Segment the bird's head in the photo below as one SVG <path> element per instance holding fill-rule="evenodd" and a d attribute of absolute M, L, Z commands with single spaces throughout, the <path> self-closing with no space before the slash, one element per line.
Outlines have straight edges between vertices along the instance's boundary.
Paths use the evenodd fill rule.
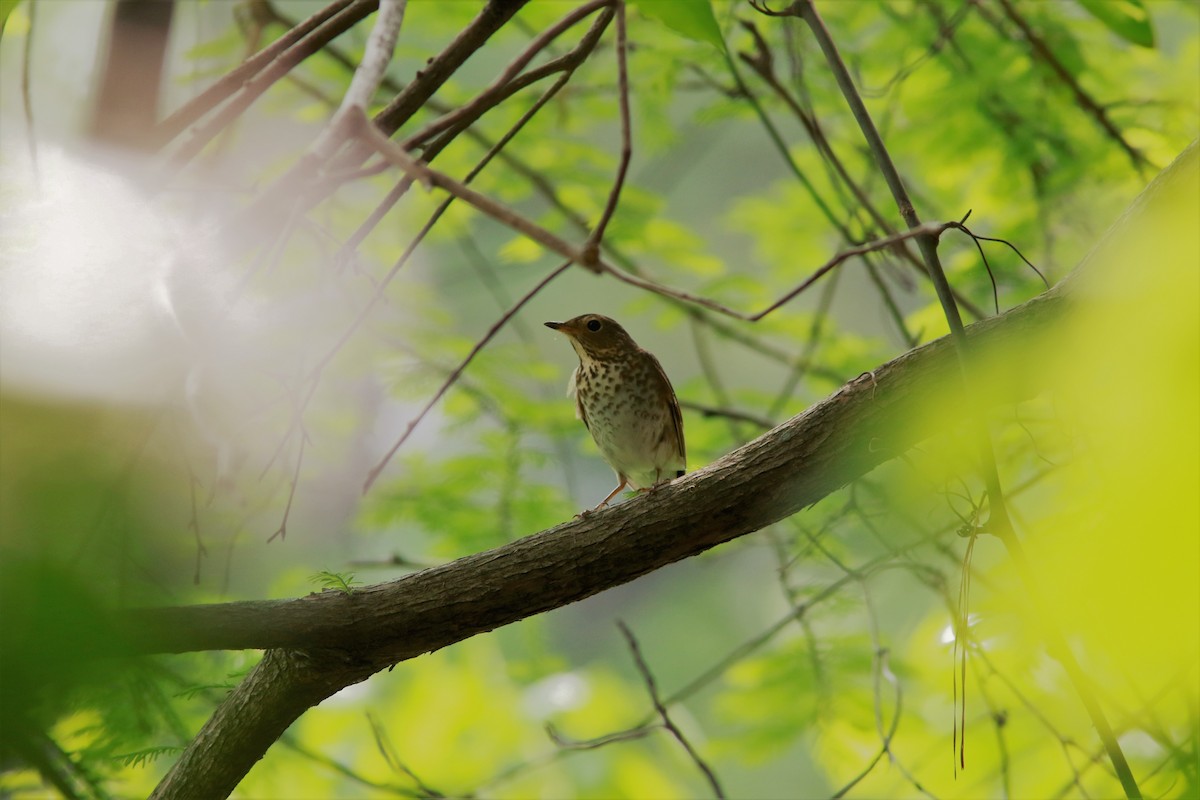
<path fill-rule="evenodd" d="M 598 314 L 585 314 L 563 322 L 545 322 L 546 326 L 567 336 L 581 360 L 601 360 L 615 356 L 637 347 L 627 332 L 614 320 Z"/>

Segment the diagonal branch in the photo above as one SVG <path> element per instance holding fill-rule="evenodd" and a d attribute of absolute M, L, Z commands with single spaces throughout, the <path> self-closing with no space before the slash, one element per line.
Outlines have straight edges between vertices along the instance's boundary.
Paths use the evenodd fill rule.
<path fill-rule="evenodd" d="M 388 106 L 376 115 L 375 120 L 388 137 L 421 108 L 457 69 L 515 15 L 528 0 L 488 0 L 477 15 L 450 44 L 431 60 Z M 308 195 L 314 177 L 325 167 L 337 172 L 357 167 L 370 152 L 370 148 L 360 147 L 341 151 L 330 164 L 312 156 L 300 159 L 262 192 L 249 208 L 239 212 L 237 220 L 253 221 L 256 231 L 262 220 L 278 219 L 278 209 L 290 209 L 297 206 L 297 196 L 303 196 L 305 204 L 315 204 L 319 198 Z"/>
<path fill-rule="evenodd" d="M 155 797 L 221 798 L 303 711 L 337 691 L 401 661 L 595 594 L 783 519 L 902 453 L 929 434 L 956 426 L 978 411 L 964 403 L 955 346 L 945 338 L 907 353 L 871 372 L 871 381 L 854 381 L 817 405 L 715 463 L 650 494 L 495 549 L 349 594 L 329 592 L 292 600 L 136 610 L 117 613 L 107 639 L 112 654 L 271 647 L 261 664 L 224 701 L 155 793 Z M 1073 303 L 1076 285 L 1086 299 L 1086 262 L 1067 280 L 1031 302 L 966 328 L 976 369 L 994 379 L 995 390 L 981 397 L 989 404 L 1010 403 L 1036 394 L 1052 376 L 1028 366 Z M 1161 211 L 1162 185 L 1195 168 L 1194 146 L 1148 188 L 1109 237 L 1135 220 Z M 694 682 L 663 702 L 670 704 L 698 684 Z M 210 766 L 233 764 L 233 777 Z"/>
<path fill-rule="evenodd" d="M 991 437 L 982 413 L 983 400 L 976 355 L 968 339 L 950 286 L 941 264 L 935 236 L 921 236 L 917 242 L 938 295 L 958 354 L 962 387 L 966 392 L 968 406 L 977 411 L 969 417 L 990 510 L 987 528 L 1001 540 L 1017 568 L 1018 573 L 1043 617 L 1043 633 L 1052 654 L 1065 670 L 1105 746 L 1127 796 L 1132 800 L 1142 796 L 1122 749 L 1086 676 L 1068 646 L 1063 634 L 1057 628 L 1009 516 L 997 467 Z M 895 166 L 829 32 L 811 0 L 795 0 L 789 12 L 803 19 L 816 39 L 879 168 L 893 194 L 901 215 L 912 231 L 923 227 Z"/>
<path fill-rule="evenodd" d="M 771 524 L 798 511 L 894 457 L 937 429 L 944 429 L 968 411 L 950 402 L 948 413 L 920 428 L 913 421 L 952 385 L 958 364 L 949 339 L 943 338 L 905 354 L 873 370 L 874 381 L 854 381 L 814 406 L 705 468 L 646 495 L 503 546 L 390 582 L 357 589 L 351 594 L 329 591 L 293 600 L 259 601 L 126 611 L 117 619 L 124 643 L 136 652 L 183 652 L 214 649 L 327 648 L 352 651 L 378 669 L 532 615 L 576 601 Z M 999 316 L 968 328 L 982 363 L 1004 370 L 996 384 L 1013 386 L 1011 395 L 993 394 L 989 401 L 1002 404 L 1037 392 L 1028 367 L 1029 350 L 1060 314 L 1067 298 L 1057 288 Z"/>
<path fill-rule="evenodd" d="M 618 625 L 629 647 L 655 709 L 663 725 L 681 745 L 706 778 L 716 797 L 722 799 L 727 796 L 713 770 L 703 759 L 671 718 L 667 709 L 662 700 L 654 677 L 642 654 L 638 641 L 625 623 L 619 621 Z"/>
<path fill-rule="evenodd" d="M 347 592 L 327 591 L 302 598 L 124 611 L 115 618 L 112 649 L 145 653 L 229 649 L 269 649 L 263 660 L 223 702 L 155 791 L 153 798 L 225 798 L 245 773 L 302 713 L 327 697 L 401 661 L 587 597 L 776 522 L 807 507 L 968 413 L 960 397 L 950 397 L 944 415 L 920 415 L 952 392 L 958 368 L 953 345 L 945 338 L 907 353 L 873 371 L 873 380 L 851 382 L 833 395 L 706 468 L 622 504 L 502 546 L 396 580 Z M 1016 401 L 1039 390 L 1027 360 L 1067 305 L 1061 287 L 969 329 L 975 355 L 999 373 L 991 402 Z"/>
<path fill-rule="evenodd" d="M 1093 99 L 1081 86 L 1066 66 L 1053 52 L 1043 38 L 1036 33 L 1025 18 L 1020 15 L 1009 0 L 997 0 L 1006 17 L 1020 29 L 1035 57 L 1043 61 L 1048 66 L 1070 91 L 1079 106 L 1096 121 L 1109 137 L 1125 152 L 1135 169 L 1144 175 L 1146 170 L 1153 167 L 1145 155 L 1131 145 L 1109 117 L 1104 107 Z M 985 19 L 992 19 L 981 6 Z"/>
<path fill-rule="evenodd" d="M 958 425 L 975 413 L 963 400 L 956 348 L 948 337 L 909 352 L 871 372 L 871 381 L 854 381 L 820 403 L 704 469 L 633 500 L 512 543 L 393 581 L 345 593 L 330 591 L 298 599 L 116 612 L 104 639 L 110 650 L 92 649 L 90 656 L 225 649 L 269 649 L 263 660 L 222 703 L 154 793 L 154 798 L 216 798 L 228 796 L 242 776 L 304 711 L 334 693 L 396 663 L 589 596 L 754 531 L 805 508 L 935 432 Z M 1036 394 L 1052 376 L 1028 365 L 1079 297 L 1087 298 L 1086 267 L 1102 246 L 1066 280 L 1032 301 L 966 329 L 976 370 L 993 378 L 996 389 L 981 398 L 991 404 L 1011 403 Z M 1108 237 L 1161 210 L 1162 186 L 1196 170 L 1195 144 L 1151 184 Z M 716 667 L 663 701 L 668 706 L 711 679 Z M 781 620 L 767 635 L 802 614 L 815 598 Z M 738 651 L 757 646 L 761 635 Z"/>

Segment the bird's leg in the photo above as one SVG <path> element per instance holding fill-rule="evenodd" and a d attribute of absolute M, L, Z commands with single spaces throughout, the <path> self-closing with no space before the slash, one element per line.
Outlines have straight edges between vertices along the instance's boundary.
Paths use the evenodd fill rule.
<path fill-rule="evenodd" d="M 656 480 L 651 486 L 638 489 L 639 493 L 651 493 L 672 482 L 673 477 L 663 475 L 660 469 L 656 475 Z M 678 471 L 674 477 L 680 477 L 684 474 L 683 471 Z"/>
<path fill-rule="evenodd" d="M 624 476 L 618 476 L 620 481 L 616 488 L 603 500 L 592 509 L 593 511 L 607 505 L 611 499 L 617 495 L 623 489 L 628 485 L 628 479 Z"/>

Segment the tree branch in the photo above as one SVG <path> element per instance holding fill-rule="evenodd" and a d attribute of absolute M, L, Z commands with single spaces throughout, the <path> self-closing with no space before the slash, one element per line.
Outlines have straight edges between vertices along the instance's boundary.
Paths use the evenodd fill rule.
<path fill-rule="evenodd" d="M 375 116 L 375 121 L 385 136 L 389 136 L 421 108 L 455 71 L 487 42 L 529 0 L 488 0 L 478 14 L 442 52 L 432 58 L 388 105 Z M 296 206 L 296 197 L 304 195 L 304 204 L 313 205 L 321 198 L 306 195 L 313 177 L 323 168 L 338 172 L 357 167 L 371 152 L 369 147 L 359 146 L 343 150 L 329 162 L 313 157 L 299 159 L 258 197 L 244 213 L 239 213 L 239 219 L 256 220 L 277 218 L 278 209 L 290 209 Z"/>
<path fill-rule="evenodd" d="M 303 652 L 299 651 L 271 650 L 218 708 L 151 795 L 151 800 L 175 799 L 204 800 L 227 797 L 266 751 L 302 713 L 344 687 L 362 681 L 372 673 L 363 672 L 353 660 L 336 651 Z"/>
<path fill-rule="evenodd" d="M 396 580 L 347 593 L 329 591 L 299 599 L 124 611 L 114 615 L 106 652 L 93 647 L 92 655 L 256 648 L 271 649 L 250 675 L 228 696 L 157 789 L 154 798 L 214 798 L 224 796 L 297 717 L 322 699 L 395 663 L 600 592 L 763 527 L 811 505 L 931 434 L 966 420 L 971 413 L 960 393 L 955 347 L 947 337 L 908 352 L 871 372 L 871 380 L 855 380 L 823 401 L 706 468 L 625 503 L 500 547 Z M 1055 288 L 1011 311 L 966 328 L 976 371 L 994 380 L 992 390 L 980 395 L 992 404 L 1010 403 L 1038 393 L 1047 374 L 1029 368 L 1031 357 L 1074 302 L 1086 262 Z M 1162 186 L 1195 173 L 1200 148 L 1195 143 L 1151 184 L 1107 237 L 1112 240 L 1135 219 L 1161 211 Z"/>
<path fill-rule="evenodd" d="M 949 340 L 944 338 L 908 352 L 873 371 L 874 380 L 853 381 L 823 401 L 707 467 L 630 501 L 499 547 L 393 581 L 345 592 L 328 591 L 292 600 L 256 601 L 125 611 L 118 620 L 125 644 L 137 653 L 259 648 L 335 648 L 354 652 L 381 668 L 544 611 L 566 605 L 766 526 L 800 510 L 907 450 L 935 429 L 914 427 L 914 422 L 954 384 L 957 366 Z M 1006 396 L 992 393 L 992 402 L 1010 402 L 1035 393 L 1040 387 L 1031 384 L 1027 350 L 1058 316 L 1065 300 L 1058 287 L 1023 305 L 968 328 L 983 364 L 1005 371 L 996 384 L 1016 387 Z M 936 429 L 943 430 L 954 421 L 942 415 Z M 966 410 L 952 402 L 946 404 L 965 418 Z"/>
<path fill-rule="evenodd" d="M 390 582 L 345 592 L 327 591 L 302 598 L 124 611 L 115 618 L 114 649 L 143 653 L 259 648 L 269 650 L 263 660 L 221 705 L 155 791 L 153 798 L 225 798 L 245 773 L 304 711 L 341 689 L 404 660 L 587 597 L 776 522 L 816 502 L 967 413 L 955 387 L 961 384 L 953 345 L 945 338 L 908 352 L 873 371 L 870 380 L 854 380 L 828 398 L 707 467 L 632 500 L 511 543 Z M 1030 381 L 1029 356 L 1066 305 L 1060 286 L 1023 305 L 968 328 L 978 363 L 994 370 L 998 390 L 987 395 L 992 403 L 1013 402 L 1042 388 Z M 945 403 L 945 414 L 926 414 L 935 403 Z"/>

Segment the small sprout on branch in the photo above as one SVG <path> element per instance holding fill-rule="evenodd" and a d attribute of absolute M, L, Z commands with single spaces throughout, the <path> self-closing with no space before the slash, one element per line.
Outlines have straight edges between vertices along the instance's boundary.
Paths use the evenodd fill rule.
<path fill-rule="evenodd" d="M 336 590 L 348 595 L 352 594 L 356 585 L 361 585 L 361 581 L 357 579 L 353 573 L 339 573 L 323 570 L 310 576 L 309 581 L 326 589 Z"/>

